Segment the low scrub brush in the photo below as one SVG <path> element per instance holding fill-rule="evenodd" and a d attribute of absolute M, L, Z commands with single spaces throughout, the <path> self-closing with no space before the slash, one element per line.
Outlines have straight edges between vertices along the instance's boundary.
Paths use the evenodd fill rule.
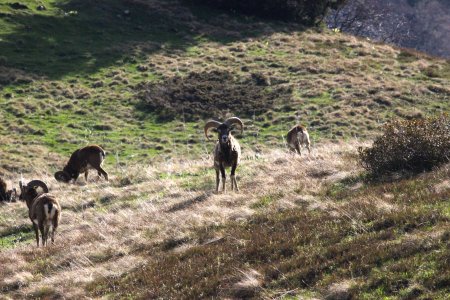
<path fill-rule="evenodd" d="M 364 168 L 374 174 L 383 174 L 401 171 L 408 171 L 419 172 L 432 169 L 434 167 L 450 161 L 450 120 L 449 115 L 445 114 L 440 116 L 421 119 L 407 120 L 397 120 L 389 123 L 384 126 L 384 132 L 382 136 L 378 137 L 370 148 L 359 148 L 359 157 Z"/>

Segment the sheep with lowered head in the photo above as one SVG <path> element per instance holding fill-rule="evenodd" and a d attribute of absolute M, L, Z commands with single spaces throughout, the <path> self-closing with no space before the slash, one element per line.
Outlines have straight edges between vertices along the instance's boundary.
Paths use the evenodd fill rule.
<path fill-rule="evenodd" d="M 85 174 L 86 181 L 88 176 L 88 171 L 91 169 L 97 170 L 99 178 L 102 174 L 108 181 L 108 173 L 102 169 L 101 165 L 106 155 L 104 150 L 100 146 L 96 145 L 90 145 L 83 148 L 77 150 L 73 152 L 68 162 L 62 171 L 55 172 L 55 179 L 59 181 L 65 182 L 69 182 L 72 180 L 76 181 L 81 172 Z"/>

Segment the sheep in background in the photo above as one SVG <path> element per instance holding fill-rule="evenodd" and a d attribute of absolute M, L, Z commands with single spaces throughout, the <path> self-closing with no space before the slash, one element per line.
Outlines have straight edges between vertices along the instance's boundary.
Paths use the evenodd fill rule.
<path fill-rule="evenodd" d="M 302 145 L 305 145 L 308 150 L 309 154 L 311 153 L 310 146 L 310 140 L 309 135 L 305 126 L 300 125 L 296 125 L 290 129 L 287 135 L 287 144 L 290 150 L 294 152 L 296 152 L 300 155 L 301 155 L 301 151 Z"/>
<path fill-rule="evenodd" d="M 1 178 L 0 179 L 0 201 L 15 201 L 17 194 L 16 190 L 15 188 L 11 190 L 7 190 L 7 186 L 5 181 Z"/>

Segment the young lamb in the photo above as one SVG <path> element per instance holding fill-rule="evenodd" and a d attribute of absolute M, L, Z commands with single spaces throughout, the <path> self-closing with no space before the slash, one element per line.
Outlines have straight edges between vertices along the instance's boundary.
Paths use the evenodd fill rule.
<path fill-rule="evenodd" d="M 205 136 L 209 141 L 209 138 L 207 134 L 209 129 L 214 128 L 218 134 L 218 140 L 214 149 L 214 166 L 216 173 L 216 192 L 219 192 L 219 171 L 222 176 L 222 189 L 224 193 L 226 190 L 225 185 L 226 179 L 225 168 L 231 167 L 231 189 L 234 190 L 239 191 L 235 175 L 236 169 L 240 161 L 241 149 L 238 141 L 232 136 L 231 131 L 236 123 L 241 127 L 241 134 L 243 131 L 243 123 L 238 117 L 232 117 L 222 123 L 213 120 L 206 123 L 204 130 Z"/>

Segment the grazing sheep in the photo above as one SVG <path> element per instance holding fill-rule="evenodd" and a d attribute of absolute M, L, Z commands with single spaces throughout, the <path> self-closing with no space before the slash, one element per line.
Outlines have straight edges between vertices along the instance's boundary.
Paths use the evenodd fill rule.
<path fill-rule="evenodd" d="M 59 171 L 54 174 L 56 181 L 69 182 L 73 179 L 75 183 L 80 173 L 84 173 L 87 182 L 88 173 L 89 169 L 93 169 L 97 170 L 99 178 L 102 174 L 108 181 L 108 176 L 107 172 L 102 169 L 101 165 L 105 157 L 105 152 L 100 146 L 94 145 L 90 145 L 83 148 L 76 150 L 71 156 L 68 162 L 61 172 Z"/>
<path fill-rule="evenodd" d="M 301 155 L 301 149 L 302 145 L 305 145 L 308 150 L 308 151 L 310 155 L 311 150 L 310 149 L 310 142 L 309 135 L 307 131 L 306 127 L 305 127 L 301 125 L 296 125 L 290 129 L 287 135 L 287 142 L 288 146 L 291 151 L 296 152 L 300 155 Z"/>
<path fill-rule="evenodd" d="M 1 178 L 0 179 L 0 201 L 15 201 L 17 193 L 15 188 L 11 190 L 7 190 L 7 186 L 5 181 Z"/>
<path fill-rule="evenodd" d="M 238 141 L 232 136 L 231 131 L 236 123 L 241 127 L 241 134 L 243 131 L 243 123 L 238 117 L 232 117 L 221 123 L 217 121 L 211 121 L 207 122 L 204 128 L 204 132 L 207 139 L 209 140 L 207 133 L 210 128 L 214 128 L 218 134 L 218 141 L 215 146 L 214 151 L 214 167 L 216 171 L 216 192 L 219 192 L 219 170 L 222 176 L 222 189 L 224 193 L 226 190 L 225 185 L 226 179 L 225 168 L 231 167 L 231 190 L 235 189 L 239 191 L 235 175 L 236 169 L 240 161 L 241 149 Z"/>
<path fill-rule="evenodd" d="M 39 180 L 33 180 L 25 185 L 20 180 L 19 184 L 21 192 L 19 199 L 26 202 L 29 212 L 29 217 L 32 222 L 36 237 L 37 247 L 39 247 L 39 232 L 40 230 L 42 242 L 41 241 L 42 246 L 46 246 L 50 228 L 52 228 L 51 235 L 51 242 L 54 243 L 54 237 L 60 220 L 61 208 L 57 199 L 48 193 L 48 188 L 46 184 Z M 37 188 L 42 188 L 43 193 L 38 193 Z"/>

